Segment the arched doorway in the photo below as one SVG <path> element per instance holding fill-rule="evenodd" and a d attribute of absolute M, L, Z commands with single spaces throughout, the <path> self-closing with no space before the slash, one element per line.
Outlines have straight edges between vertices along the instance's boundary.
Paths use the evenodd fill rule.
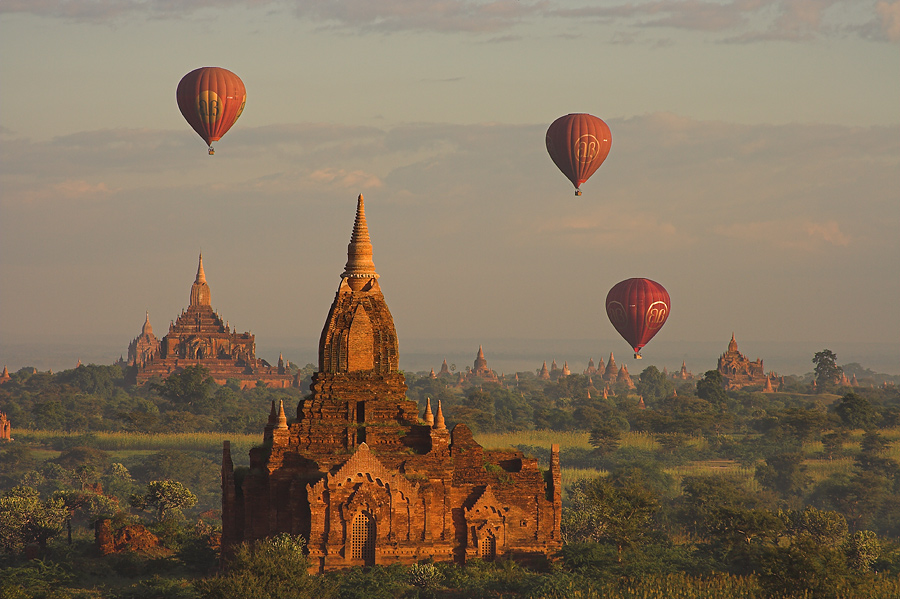
<path fill-rule="evenodd" d="M 364 565 L 369 566 L 374 565 L 375 561 L 375 544 L 377 532 L 375 519 L 369 512 L 363 511 L 356 515 L 352 523 L 351 532 L 351 558 L 354 560 L 363 560 Z"/>
<path fill-rule="evenodd" d="M 483 535 L 479 543 L 479 557 L 486 561 L 493 561 L 496 556 L 496 539 L 492 534 L 488 533 Z"/>

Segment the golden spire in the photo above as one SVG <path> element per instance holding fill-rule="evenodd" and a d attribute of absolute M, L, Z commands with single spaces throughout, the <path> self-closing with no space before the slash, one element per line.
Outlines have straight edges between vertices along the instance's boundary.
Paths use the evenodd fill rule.
<path fill-rule="evenodd" d="M 196 276 L 195 283 L 207 283 L 206 279 L 202 261 L 202 253 L 201 251 L 199 258 L 198 270 Z"/>
<path fill-rule="evenodd" d="M 283 430 L 288 428 L 286 415 L 283 404 L 283 400 L 279 400 L 279 406 L 278 411 L 275 422 L 275 429 L 279 429 Z"/>
<path fill-rule="evenodd" d="M 435 422 L 433 428 L 440 430 L 446 430 L 445 419 L 442 410 L 441 400 L 438 399 L 437 413 L 435 418 Z"/>
<path fill-rule="evenodd" d="M 363 195 L 361 193 L 358 198 L 356 217 L 350 243 L 348 247 L 348 260 L 342 277 L 349 279 L 348 282 L 354 291 L 361 289 L 369 279 L 378 278 L 372 258 L 373 253 L 365 216 Z"/>
<path fill-rule="evenodd" d="M 434 416 L 431 409 L 430 396 L 427 400 L 426 409 L 423 418 L 426 425 L 430 426 L 434 426 Z"/>
<path fill-rule="evenodd" d="M 191 289 L 191 306 L 195 306 L 204 305 L 209 306 L 211 303 L 211 296 L 210 289 L 207 283 L 203 266 L 201 252 L 199 259 L 197 274 Z"/>

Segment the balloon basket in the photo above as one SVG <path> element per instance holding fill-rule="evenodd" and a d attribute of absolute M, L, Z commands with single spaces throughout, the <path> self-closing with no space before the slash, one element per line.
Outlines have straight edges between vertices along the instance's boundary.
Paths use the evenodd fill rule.
<path fill-rule="evenodd" d="M 580 196 L 582 195 L 582 191 L 580 190 L 576 190 L 575 192 L 575 196 Z"/>
<path fill-rule="evenodd" d="M 643 358 L 642 357 L 639 353 L 634 353 L 634 358 L 639 360 Z"/>
<path fill-rule="evenodd" d="M 208 150 L 208 154 L 212 156 L 213 155 L 215 154 L 215 151 L 213 147 L 211 145 Z"/>

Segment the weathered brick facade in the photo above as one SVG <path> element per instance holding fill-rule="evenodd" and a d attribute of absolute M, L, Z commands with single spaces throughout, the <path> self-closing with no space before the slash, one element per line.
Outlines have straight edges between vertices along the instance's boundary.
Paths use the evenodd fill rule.
<path fill-rule="evenodd" d="M 737 343 L 733 334 L 727 350 L 718 359 L 717 369 L 725 381 L 727 389 L 737 389 L 748 386 L 765 384 L 767 378 L 765 373 L 762 358 L 752 362 L 741 353 L 738 349 Z"/>
<path fill-rule="evenodd" d="M 260 381 L 273 388 L 288 388 L 295 382 L 280 358 L 278 366 L 271 366 L 256 357 L 255 337 L 248 332 L 242 333 L 233 330 L 211 307 L 211 292 L 206 278 L 201 254 L 195 280 L 191 288 L 190 304 L 169 327 L 167 335 L 157 342 L 150 326 L 148 313 L 141 335 L 128 347 L 132 381 L 141 386 L 153 377 L 165 378 L 190 366 L 200 365 L 209 370 L 212 378 L 221 385 L 232 379 L 238 380 L 242 388 L 253 387 Z"/>
<path fill-rule="evenodd" d="M 426 559 L 463 562 L 474 557 L 541 559 L 560 548 L 561 482 L 558 445 L 553 446 L 550 472 L 541 472 L 536 461 L 517 451 L 489 451 L 482 448 L 463 423 L 448 432 L 440 404 L 433 415 L 430 402 L 423 419 L 419 419 L 415 402 L 406 399 L 405 379 L 398 369 L 398 343 L 393 321 L 377 280 L 362 199 L 360 195 L 345 271 L 320 339 L 318 372 L 314 376 L 310 395 L 298 403 L 295 421 L 289 425 L 283 406 L 273 405 L 261 446 L 250 450 L 250 471 L 234 470 L 228 441 L 223 450 L 223 548 L 283 532 L 303 535 L 308 541 L 312 570 L 318 572 L 356 565 L 411 563 Z"/>

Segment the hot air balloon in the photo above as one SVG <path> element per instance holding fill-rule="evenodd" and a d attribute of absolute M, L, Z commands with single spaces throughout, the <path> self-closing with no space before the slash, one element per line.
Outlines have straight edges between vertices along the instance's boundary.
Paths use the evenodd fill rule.
<path fill-rule="evenodd" d="M 640 351 L 649 342 L 665 323 L 670 311 L 670 296 L 661 284 L 645 278 L 631 278 L 617 284 L 609 291 L 606 301 L 606 308 L 609 319 L 617 331 L 633 348 L 635 358 L 640 359 Z"/>
<path fill-rule="evenodd" d="M 182 78 L 177 87 L 177 101 L 180 111 L 191 126 L 208 144 L 210 156 L 214 154 L 212 142 L 217 141 L 231 128 L 243 111 L 246 99 L 246 91 L 243 83 L 239 77 L 230 71 L 217 67 L 202 67 L 190 72 Z"/>
<path fill-rule="evenodd" d="M 576 188 L 575 195 L 581 196 L 580 186 L 597 170 L 607 157 L 610 151 L 612 141 L 610 129 L 604 121 L 589 114 L 577 113 L 560 117 L 551 124 L 546 133 L 546 145 L 549 154 L 555 164 Z"/>

